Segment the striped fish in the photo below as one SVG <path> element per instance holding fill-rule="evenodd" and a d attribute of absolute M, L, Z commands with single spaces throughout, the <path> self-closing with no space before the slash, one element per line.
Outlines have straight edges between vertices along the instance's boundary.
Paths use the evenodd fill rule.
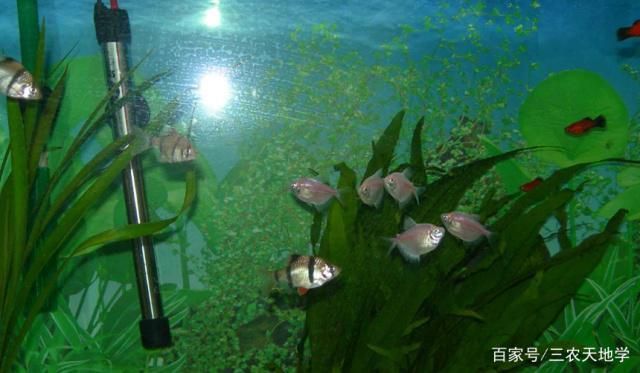
<path fill-rule="evenodd" d="M 24 67 L 21 63 L 11 58 L 0 55 L 0 93 L 12 98 L 27 100 L 38 100 L 42 98 L 42 91 L 35 82 L 33 77 Z"/>
<path fill-rule="evenodd" d="M 284 283 L 293 288 L 297 288 L 300 295 L 304 295 L 310 289 L 320 287 L 340 274 L 341 270 L 339 267 L 328 263 L 321 258 L 312 256 L 303 256 L 293 254 L 289 259 L 287 267 L 274 272 L 274 276 L 276 283 Z"/>
<path fill-rule="evenodd" d="M 180 134 L 172 127 L 171 130 L 166 134 L 150 137 L 150 145 L 158 150 L 160 154 L 160 162 L 167 163 L 179 163 L 194 160 L 197 154 L 193 146 L 188 137 Z"/>

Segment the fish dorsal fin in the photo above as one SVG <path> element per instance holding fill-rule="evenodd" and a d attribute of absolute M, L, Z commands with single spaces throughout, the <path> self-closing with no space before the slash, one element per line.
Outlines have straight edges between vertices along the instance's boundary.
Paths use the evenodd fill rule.
<path fill-rule="evenodd" d="M 289 258 L 289 265 L 296 261 L 301 255 L 297 254 L 291 254 Z"/>
<path fill-rule="evenodd" d="M 178 131 L 173 127 L 165 127 L 162 131 L 155 136 L 153 137 L 157 137 L 174 136 L 179 135 Z"/>
<path fill-rule="evenodd" d="M 417 224 L 411 217 L 407 216 L 404 221 L 403 227 L 405 231 L 410 229 L 417 225 Z"/>
<path fill-rule="evenodd" d="M 377 170 L 372 176 L 376 177 L 381 178 L 382 174 L 382 168 L 381 168 Z"/>
<path fill-rule="evenodd" d="M 459 212 L 460 215 L 472 220 L 477 221 L 475 222 L 480 222 L 480 216 L 477 214 L 473 214 L 461 212 Z"/>
<path fill-rule="evenodd" d="M 402 171 L 402 174 L 408 179 L 412 178 L 413 172 L 409 166 Z"/>

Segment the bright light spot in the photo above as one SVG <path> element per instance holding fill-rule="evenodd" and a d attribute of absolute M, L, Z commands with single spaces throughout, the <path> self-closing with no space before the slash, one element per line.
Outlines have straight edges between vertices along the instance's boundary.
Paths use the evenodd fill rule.
<path fill-rule="evenodd" d="M 231 85 L 227 76 L 221 71 L 214 71 L 205 74 L 200 80 L 199 90 L 199 94 L 201 102 L 206 109 L 211 112 L 214 113 L 223 108 L 228 102 L 231 97 L 232 91 Z"/>
<path fill-rule="evenodd" d="M 221 23 L 221 15 L 220 10 L 217 5 L 212 6 L 214 7 L 208 9 L 205 13 L 204 20 L 203 18 L 203 23 L 207 26 L 212 28 L 217 27 L 219 27 Z"/>

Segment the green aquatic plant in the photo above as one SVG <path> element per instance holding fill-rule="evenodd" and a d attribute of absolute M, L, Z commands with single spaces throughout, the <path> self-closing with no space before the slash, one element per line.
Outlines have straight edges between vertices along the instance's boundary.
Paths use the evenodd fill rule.
<path fill-rule="evenodd" d="M 173 358 L 165 351 L 147 351 L 140 345 L 138 328 L 139 310 L 137 289 L 123 285 L 117 286 L 111 297 L 105 297 L 106 281 L 97 283 L 99 297 L 88 322 L 81 322 L 64 297 L 58 297 L 55 310 L 41 313 L 34 322 L 24 345 L 24 352 L 16 371 L 41 371 L 52 370 L 58 372 L 97 371 L 125 371 L 137 369 L 158 372 L 173 372 L 179 370 L 184 363 L 185 355 Z M 163 289 L 165 314 L 170 318 L 173 326 L 180 326 L 187 314 L 187 306 L 196 302 L 200 297 L 197 293 L 175 289 Z M 78 308 L 85 306 L 81 303 Z"/>
<path fill-rule="evenodd" d="M 557 322 L 546 331 L 540 339 L 540 344 L 544 345 L 557 344 L 555 345 L 587 346 L 597 348 L 609 348 L 616 346 L 628 348 L 629 358 L 612 366 L 612 372 L 631 372 L 640 364 L 638 340 L 640 329 L 640 311 L 637 299 L 640 289 L 639 279 L 633 257 L 633 253 L 628 247 L 632 244 L 626 238 L 614 243 L 602 262 L 593 272 L 579 291 L 579 297 L 572 299 Z M 538 367 L 539 371 L 548 372 L 563 372 L 571 366 L 575 371 L 587 372 L 598 367 L 593 361 L 575 361 L 571 363 L 565 362 L 548 362 Z"/>
<path fill-rule="evenodd" d="M 637 188 L 637 170 L 633 167 L 624 167 L 616 174 L 608 170 L 603 182 L 597 180 L 603 178 L 602 174 L 585 175 L 590 184 L 585 197 L 607 202 L 602 206 L 589 203 L 573 210 L 573 214 L 587 216 L 593 221 L 602 217 L 609 218 L 620 208 L 629 209 L 625 230 L 617 237 L 612 248 L 600 264 L 592 273 L 560 316 L 538 341 L 539 345 L 548 345 L 554 343 L 558 345 L 567 345 L 567 339 L 575 346 L 586 346 L 605 349 L 614 346 L 628 349 L 630 357 L 623 362 L 617 362 L 611 367 L 613 372 L 627 372 L 637 370 L 640 353 L 637 349 L 637 334 L 640 327 L 638 313 L 638 287 L 636 275 L 638 271 L 638 209 L 637 202 L 630 191 Z M 582 372 L 587 372 L 602 368 L 602 362 L 582 361 L 572 362 L 549 362 L 539 367 L 536 371 L 549 372 L 557 372 L 569 369 Z M 638 116 L 640 112 L 636 110 L 635 114 L 631 115 L 629 140 L 626 151 L 627 157 L 635 159 L 639 156 L 638 149 Z M 630 81 L 639 82 L 638 70 L 629 65 L 622 65 L 623 70 L 629 75 Z M 565 224 L 569 215 L 564 213 Z M 615 174 L 617 183 L 612 183 Z M 598 185 L 594 188 L 594 180 Z M 526 371 L 536 370 L 532 368 Z"/>
<path fill-rule="evenodd" d="M 478 212 L 497 235 L 497 239 L 467 247 L 448 234 L 434 253 L 425 257 L 419 265 L 409 265 L 400 258 L 387 256 L 388 247 L 382 238 L 396 235 L 403 216 L 411 216 L 415 221 L 438 223 L 440 214 L 457 208 L 464 193 L 492 167 L 527 150 L 523 149 L 475 161 L 455 168 L 437 180 L 427 181 L 425 199 L 401 212 L 389 197 L 379 211 L 359 204 L 355 191 L 357 175 L 343 163 L 335 165 L 340 174 L 338 187 L 350 191 L 343 194 L 343 204 L 333 204 L 329 211 L 318 254 L 343 268 L 340 280 L 310 292 L 306 326 L 311 350 L 308 369 L 312 371 L 362 371 L 366 369 L 432 371 L 475 371 L 492 368 L 492 347 L 530 345 L 553 321 L 575 294 L 579 286 L 600 261 L 623 220 L 626 211 L 621 210 L 610 219 L 603 231 L 594 234 L 550 257 L 546 245 L 538 231 L 556 211 L 564 208 L 582 188 L 572 189 L 562 187 L 594 163 L 581 163 L 555 171 L 544 183 L 530 192 L 506 196 L 496 200 L 489 198 Z M 380 168 L 389 172 L 405 113 L 399 112 L 375 145 L 364 178 Z M 420 120 L 413 135 L 410 164 L 416 171 L 416 182 L 424 178 L 420 132 L 423 124 Z M 611 162 L 639 163 L 610 158 Z"/>
<path fill-rule="evenodd" d="M 628 220 L 636 220 L 640 219 L 640 202 L 637 197 L 640 192 L 640 173 L 635 168 L 626 168 L 618 173 L 617 178 L 618 185 L 622 188 L 624 188 L 624 191 L 610 201 L 599 210 L 598 209 L 598 214 L 605 217 L 610 217 L 615 209 L 624 208 L 629 210 Z"/>
<path fill-rule="evenodd" d="M 104 96 L 69 144 L 63 148 L 61 161 L 49 163 L 51 178 L 37 181 L 43 172 L 40 162 L 46 152 L 49 139 L 55 130 L 68 72 L 61 63 L 59 79 L 53 85 L 52 93 L 42 102 L 21 103 L 14 100 L 7 100 L 9 145 L 4 154 L 0 169 L 0 228 L 3 233 L 0 237 L 0 347 L 0 372 L 12 371 L 23 342 L 33 323 L 51 295 L 57 290 L 57 280 L 76 255 L 88 253 L 108 243 L 152 234 L 169 226 L 178 217 L 137 225 L 127 225 L 112 229 L 94 231 L 82 242 L 70 244 L 70 240 L 82 219 L 121 175 L 121 171 L 140 152 L 142 140 L 133 134 L 113 141 L 94 155 L 81 169 L 70 175 L 67 168 L 79 156 L 79 152 L 100 126 L 106 123 L 115 109 L 131 98 L 126 97 L 110 105 L 111 98 L 120 83 Z M 37 81 L 44 82 L 47 75 L 56 75 L 51 71 L 46 72 L 44 25 L 39 35 L 36 65 L 33 74 Z M 187 173 L 186 191 L 180 214 L 189 207 L 195 196 L 195 176 Z M 142 90 L 153 84 L 153 78 L 141 86 Z"/>

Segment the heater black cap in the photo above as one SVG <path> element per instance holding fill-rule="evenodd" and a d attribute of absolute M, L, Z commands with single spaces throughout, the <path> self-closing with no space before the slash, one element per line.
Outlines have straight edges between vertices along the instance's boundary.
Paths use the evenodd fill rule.
<path fill-rule="evenodd" d="M 97 40 L 100 45 L 107 42 L 122 42 L 129 43 L 131 40 L 131 33 L 128 15 L 126 10 L 120 9 L 110 9 L 105 6 L 101 0 L 97 0 L 94 9 L 94 20 Z"/>
<path fill-rule="evenodd" d="M 143 347 L 147 349 L 154 349 L 170 347 L 172 344 L 169 322 L 167 316 L 155 319 L 144 319 L 140 321 L 139 325 Z"/>

